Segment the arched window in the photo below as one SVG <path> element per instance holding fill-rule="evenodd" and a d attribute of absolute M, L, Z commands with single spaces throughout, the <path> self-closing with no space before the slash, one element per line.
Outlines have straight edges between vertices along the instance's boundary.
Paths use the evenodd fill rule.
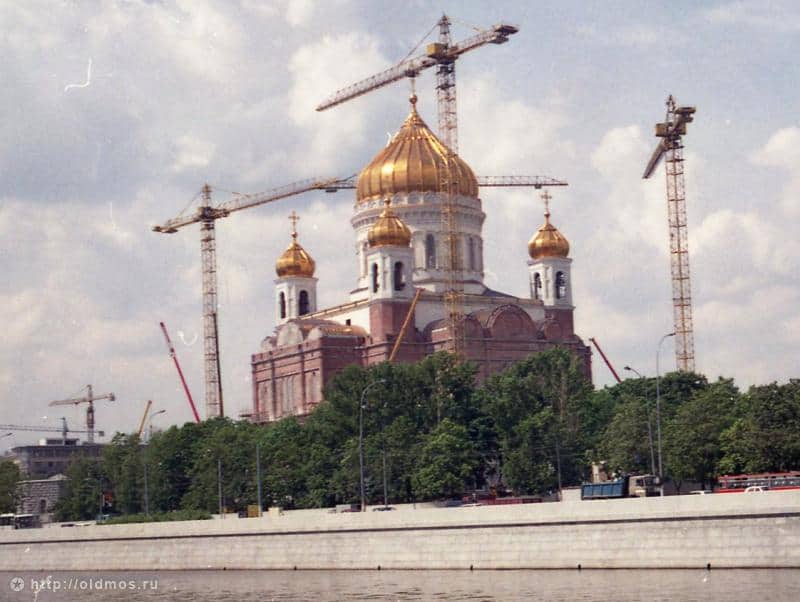
<path fill-rule="evenodd" d="M 301 290 L 299 296 L 298 311 L 298 315 L 302 316 L 307 314 L 310 312 L 309 303 L 309 296 L 306 290 Z"/>
<path fill-rule="evenodd" d="M 374 293 L 378 292 L 379 288 L 378 275 L 378 264 L 372 264 L 371 274 L 372 276 L 372 292 Z"/>
<path fill-rule="evenodd" d="M 533 299 L 541 299 L 541 290 L 542 286 L 541 277 L 538 272 L 534 274 L 533 289 Z"/>
<path fill-rule="evenodd" d="M 404 273 L 403 266 L 403 262 L 396 262 L 394 265 L 393 282 L 395 291 L 400 291 L 404 289 L 405 285 Z"/>
<path fill-rule="evenodd" d="M 468 241 L 468 246 L 469 268 L 471 270 L 476 270 L 475 251 L 475 242 L 473 238 L 469 236 Z"/>
<path fill-rule="evenodd" d="M 280 318 L 282 319 L 286 318 L 286 302 L 285 293 L 281 292 L 279 295 L 279 308 Z"/>
<path fill-rule="evenodd" d="M 437 260 L 436 255 L 436 243 L 433 234 L 428 234 L 425 238 L 425 267 L 431 269 L 436 267 Z"/>
<path fill-rule="evenodd" d="M 47 500 L 45 499 L 40 499 L 39 504 L 39 514 L 45 514 L 47 511 Z"/>
<path fill-rule="evenodd" d="M 566 277 L 564 273 L 559 271 L 556 275 L 556 298 L 561 299 L 565 298 L 567 293 L 567 288 Z"/>

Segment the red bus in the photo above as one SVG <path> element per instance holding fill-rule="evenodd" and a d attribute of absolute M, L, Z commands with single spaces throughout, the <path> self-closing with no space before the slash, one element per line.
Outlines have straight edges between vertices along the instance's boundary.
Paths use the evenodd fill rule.
<path fill-rule="evenodd" d="M 749 487 L 761 487 L 765 490 L 783 490 L 800 489 L 800 471 L 791 471 L 793 472 L 775 473 L 743 474 L 741 475 L 724 475 L 719 477 L 717 486 L 714 491 L 717 493 L 728 493 L 743 492 Z"/>

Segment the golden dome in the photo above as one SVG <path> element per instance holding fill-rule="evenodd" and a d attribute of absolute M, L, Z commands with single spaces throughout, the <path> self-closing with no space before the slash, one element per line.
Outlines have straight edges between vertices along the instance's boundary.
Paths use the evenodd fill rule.
<path fill-rule="evenodd" d="M 293 211 L 290 217 L 292 224 L 292 241 L 276 262 L 276 272 L 278 277 L 293 276 L 313 277 L 315 269 L 315 261 L 297 241 L 296 223 L 299 219 Z"/>
<path fill-rule="evenodd" d="M 389 198 L 385 198 L 384 203 L 385 207 L 380 215 L 368 232 L 367 236 L 370 247 L 387 246 L 402 246 L 409 247 L 411 239 L 411 232 L 407 225 L 394 213 L 391 207 L 391 202 Z"/>
<path fill-rule="evenodd" d="M 432 132 L 418 114 L 415 106 L 417 98 L 414 94 L 410 97 L 411 112 L 399 130 L 384 149 L 382 149 L 360 173 L 357 182 L 357 201 L 362 202 L 398 193 L 439 191 L 446 162 L 447 148 Z M 478 198 L 478 186 L 476 178 L 470 167 L 456 154 L 452 164 L 458 184 L 456 193 L 464 196 Z"/>
<path fill-rule="evenodd" d="M 560 232 L 557 228 L 550 223 L 550 213 L 548 208 L 545 212 L 545 222 L 528 243 L 528 251 L 531 258 L 536 259 L 547 257 L 567 257 L 569 252 L 570 246 L 568 241 Z"/>

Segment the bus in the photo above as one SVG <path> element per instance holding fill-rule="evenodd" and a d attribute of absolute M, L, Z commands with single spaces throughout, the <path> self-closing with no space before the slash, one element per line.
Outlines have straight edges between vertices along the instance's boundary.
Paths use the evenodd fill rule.
<path fill-rule="evenodd" d="M 750 487 L 760 487 L 764 490 L 785 490 L 800 489 L 800 471 L 790 471 L 792 472 L 772 473 L 744 474 L 738 475 L 723 475 L 718 478 L 715 493 L 732 493 L 743 492 Z"/>

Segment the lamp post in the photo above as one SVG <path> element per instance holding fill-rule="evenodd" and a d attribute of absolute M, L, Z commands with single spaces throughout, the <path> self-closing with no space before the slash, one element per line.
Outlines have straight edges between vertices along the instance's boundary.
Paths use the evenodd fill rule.
<path fill-rule="evenodd" d="M 147 437 L 148 443 L 152 436 L 152 419 L 157 415 L 166 413 L 166 408 L 155 412 L 151 411 L 148 416 L 147 423 Z"/>
<path fill-rule="evenodd" d="M 263 506 L 262 499 L 262 480 L 261 476 L 260 455 L 260 443 L 256 443 L 256 468 L 257 488 L 257 492 L 258 514 L 260 518 L 262 515 L 262 510 Z"/>
<path fill-rule="evenodd" d="M 223 512 L 222 482 L 222 467 L 221 458 L 218 458 L 217 466 L 218 470 L 218 495 L 219 509 L 219 513 L 222 519 L 226 518 Z"/>
<path fill-rule="evenodd" d="M 654 445 L 653 444 L 652 429 L 650 417 L 649 408 L 648 407 L 647 417 L 648 437 L 650 453 L 651 465 L 651 474 L 655 475 L 656 471 L 655 464 Z M 628 365 L 624 366 L 624 370 L 633 372 L 637 375 L 639 379 L 644 379 L 644 376 L 635 369 Z"/>
<path fill-rule="evenodd" d="M 662 445 L 660 406 L 660 376 L 659 359 L 661 346 L 666 338 L 676 336 L 676 332 L 671 332 L 662 336 L 657 347 L 656 360 L 656 411 L 657 431 L 659 480 L 661 481 L 661 496 L 664 496 L 663 485 L 663 479 L 664 475 L 663 470 Z"/>
<path fill-rule="evenodd" d="M 361 512 L 366 511 L 366 497 L 365 492 L 364 469 L 363 438 L 363 412 L 365 404 L 365 397 L 368 390 L 378 384 L 387 382 L 383 379 L 379 379 L 367 385 L 362 392 L 359 405 L 359 454 L 360 482 Z"/>

